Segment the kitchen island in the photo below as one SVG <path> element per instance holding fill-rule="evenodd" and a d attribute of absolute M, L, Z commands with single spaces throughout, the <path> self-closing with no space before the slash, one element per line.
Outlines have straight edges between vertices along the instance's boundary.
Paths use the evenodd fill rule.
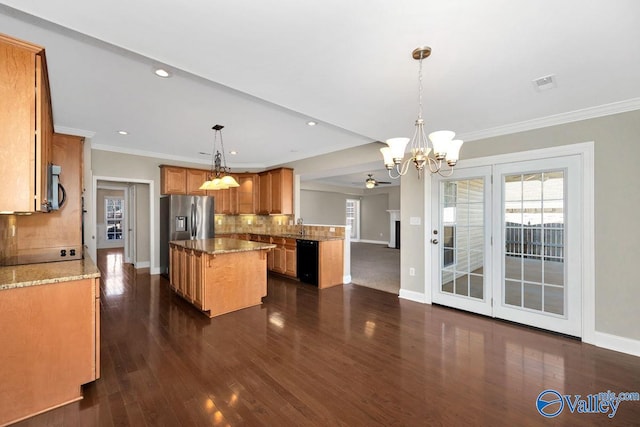
<path fill-rule="evenodd" d="M 0 267 L 0 402 L 0 425 L 6 425 L 83 398 L 81 385 L 95 380 L 100 377 L 100 314 L 99 271 L 89 259 Z"/>
<path fill-rule="evenodd" d="M 213 317 L 241 309 L 261 304 L 263 298 L 267 293 L 267 252 L 277 245 L 226 238 L 212 238 L 214 239 L 170 241 L 170 288 L 207 315 Z"/>

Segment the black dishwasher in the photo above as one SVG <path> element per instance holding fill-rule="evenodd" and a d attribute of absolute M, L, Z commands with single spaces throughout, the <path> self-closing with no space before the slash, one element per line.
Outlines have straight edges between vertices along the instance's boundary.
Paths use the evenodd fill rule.
<path fill-rule="evenodd" d="M 297 239 L 297 243 L 296 250 L 297 254 L 296 258 L 297 264 L 297 275 L 300 281 L 317 286 L 318 286 L 318 241 L 313 240 Z"/>

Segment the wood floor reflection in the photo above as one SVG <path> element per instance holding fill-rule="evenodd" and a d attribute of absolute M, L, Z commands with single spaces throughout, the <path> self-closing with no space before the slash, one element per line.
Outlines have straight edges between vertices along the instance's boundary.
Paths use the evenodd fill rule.
<path fill-rule="evenodd" d="M 102 378 L 84 387 L 85 399 L 17 424 L 21 426 L 91 426 L 95 425 L 168 426 L 291 426 L 314 425 L 321 426 L 540 425 L 550 422 L 536 411 L 536 398 L 545 388 L 583 396 L 604 391 L 640 391 L 640 358 L 601 349 L 571 339 L 449 309 L 402 300 L 392 294 L 359 286 L 349 285 L 322 290 L 285 279 L 270 277 L 263 305 L 210 319 L 170 292 L 167 283 L 162 277 L 136 273 L 133 267 L 111 268 L 107 250 L 99 260 L 102 277 Z M 622 402 L 613 420 L 602 414 L 571 414 L 567 408 L 553 421 L 554 425 L 639 425 L 640 402 Z"/>

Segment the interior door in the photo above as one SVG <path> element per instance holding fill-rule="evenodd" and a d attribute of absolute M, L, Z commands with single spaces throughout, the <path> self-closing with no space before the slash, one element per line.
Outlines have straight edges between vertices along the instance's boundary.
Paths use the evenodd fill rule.
<path fill-rule="evenodd" d="M 500 318 L 575 336 L 581 336 L 582 257 L 581 253 L 582 203 L 581 163 L 578 155 L 500 165 L 495 166 L 493 191 L 496 196 L 493 205 L 493 228 L 498 244 L 493 247 L 494 269 L 494 294 L 499 295 L 494 306 L 494 316 Z"/>
<path fill-rule="evenodd" d="M 433 225 L 431 233 L 432 253 L 432 302 L 482 314 L 492 316 L 491 257 L 490 211 L 491 201 L 491 166 L 465 169 L 456 169 L 454 176 L 446 178 L 435 175 L 432 180 L 432 215 Z"/>

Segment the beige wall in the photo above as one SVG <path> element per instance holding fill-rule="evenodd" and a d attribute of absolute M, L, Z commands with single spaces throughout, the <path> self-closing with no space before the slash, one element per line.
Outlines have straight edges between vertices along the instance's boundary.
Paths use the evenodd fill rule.
<path fill-rule="evenodd" d="M 389 207 L 389 195 L 386 193 L 367 195 L 361 199 L 361 230 L 360 239 L 363 240 L 389 243 L 389 214 L 387 211 Z"/>
<path fill-rule="evenodd" d="M 346 199 L 357 199 L 361 201 L 361 227 L 360 240 L 389 242 L 389 209 L 399 209 L 400 187 L 396 186 L 369 190 L 355 190 L 342 188 L 342 193 L 340 188 L 335 188 L 331 191 L 323 191 L 303 189 L 300 192 L 300 217 L 304 218 L 305 223 L 316 224 L 344 225 L 346 221 Z M 346 191 L 356 193 L 350 195 Z"/>

